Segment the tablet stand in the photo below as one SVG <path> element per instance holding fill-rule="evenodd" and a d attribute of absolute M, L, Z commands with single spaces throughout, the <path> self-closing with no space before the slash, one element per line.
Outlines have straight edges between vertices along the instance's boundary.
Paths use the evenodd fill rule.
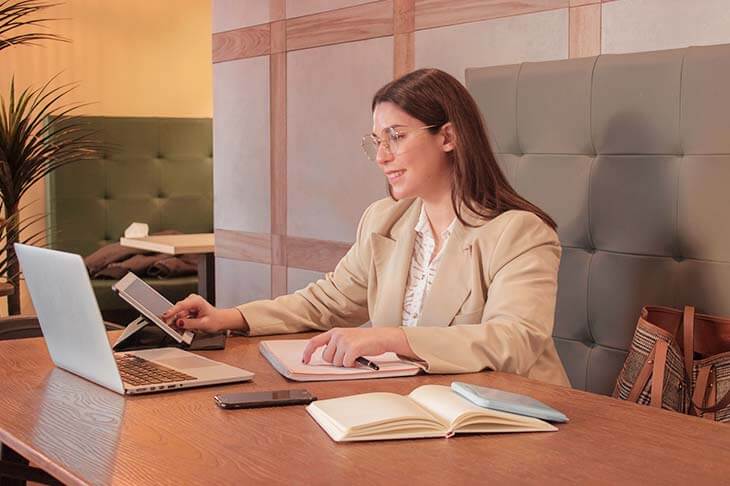
<path fill-rule="evenodd" d="M 143 316 L 139 316 L 129 324 L 111 348 L 115 351 L 126 351 L 167 347 L 176 347 L 188 350 L 204 350 L 225 349 L 226 333 L 214 334 L 196 333 L 190 346 L 183 342 L 178 342 L 153 323 Z"/>

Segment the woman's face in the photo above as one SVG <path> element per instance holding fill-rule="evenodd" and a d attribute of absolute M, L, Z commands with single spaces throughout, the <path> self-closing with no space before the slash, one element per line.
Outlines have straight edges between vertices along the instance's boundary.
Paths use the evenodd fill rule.
<path fill-rule="evenodd" d="M 378 149 L 376 161 L 387 177 L 393 196 L 397 199 L 420 197 L 426 201 L 441 199 L 451 191 L 451 169 L 447 152 L 453 150 L 453 144 L 444 133 L 444 128 L 435 134 L 424 128 L 426 125 L 421 121 L 411 116 L 391 102 L 383 102 L 376 105 L 373 115 L 373 135 L 387 143 L 390 139 L 387 129 L 392 128 L 397 132 L 397 150 L 386 149 L 383 142 Z"/>

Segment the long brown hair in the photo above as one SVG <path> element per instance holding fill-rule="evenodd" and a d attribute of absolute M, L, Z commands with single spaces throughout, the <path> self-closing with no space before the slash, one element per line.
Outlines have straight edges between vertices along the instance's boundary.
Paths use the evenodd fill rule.
<path fill-rule="evenodd" d="M 454 77 L 439 69 L 427 68 L 411 72 L 387 84 L 377 91 L 372 100 L 372 111 L 381 102 L 391 102 L 413 117 L 434 128 L 427 129 L 435 135 L 445 123 L 451 122 L 456 135 L 455 149 L 449 153 L 452 161 L 453 175 L 451 183 L 451 200 L 457 217 L 462 224 L 472 226 L 465 222 L 461 214 L 459 202 L 480 217 L 486 220 L 513 209 L 529 211 L 535 214 L 553 229 L 557 228 L 555 221 L 542 210 L 518 194 L 509 183 L 497 163 L 487 137 L 483 121 L 478 106 L 466 88 Z M 394 199 L 390 186 L 388 186 L 389 195 Z"/>

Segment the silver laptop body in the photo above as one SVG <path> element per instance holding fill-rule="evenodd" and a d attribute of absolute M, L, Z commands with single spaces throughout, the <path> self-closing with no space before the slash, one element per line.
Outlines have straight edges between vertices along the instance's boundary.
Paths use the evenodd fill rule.
<path fill-rule="evenodd" d="M 111 348 L 100 311 L 83 260 L 79 255 L 24 245 L 14 244 L 15 249 L 37 314 L 50 356 L 57 367 L 64 369 L 121 394 L 134 394 L 252 380 L 254 373 L 211 360 L 177 348 L 166 348 L 114 353 Z M 152 363 L 139 367 L 140 358 Z M 127 379 L 123 381 L 118 360 Z M 130 365 L 138 371 L 127 371 Z"/>

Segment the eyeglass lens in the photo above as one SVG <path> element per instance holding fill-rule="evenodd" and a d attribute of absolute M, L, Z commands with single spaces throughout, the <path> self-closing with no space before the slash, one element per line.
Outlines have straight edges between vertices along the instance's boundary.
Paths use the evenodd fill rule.
<path fill-rule="evenodd" d="M 390 127 L 385 129 L 383 135 L 384 139 L 380 139 L 372 135 L 367 135 L 363 138 L 362 145 L 366 154 L 370 160 L 375 161 L 377 157 L 378 150 L 381 143 L 385 144 L 385 148 L 391 155 L 397 155 L 398 151 L 398 142 L 400 135 L 394 128 Z"/>

